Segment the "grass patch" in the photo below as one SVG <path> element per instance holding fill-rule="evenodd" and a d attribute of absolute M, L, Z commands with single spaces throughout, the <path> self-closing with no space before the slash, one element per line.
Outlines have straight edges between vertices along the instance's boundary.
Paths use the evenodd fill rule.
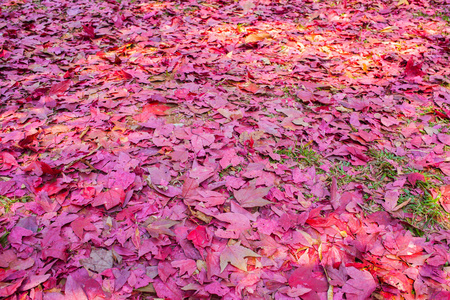
<path fill-rule="evenodd" d="M 398 176 L 398 172 L 395 165 L 402 165 L 405 163 L 406 157 L 397 155 L 386 150 L 378 150 L 370 149 L 367 155 L 373 159 L 368 164 L 369 170 L 370 168 L 371 173 L 375 175 L 375 178 L 381 182 L 385 181 L 386 178 L 387 181 L 394 180 Z"/>
<path fill-rule="evenodd" d="M 409 189 L 403 189 L 403 193 L 399 199 L 399 204 L 409 201 L 408 205 L 403 208 L 403 211 L 409 215 L 403 221 L 408 224 L 407 228 L 415 235 L 422 236 L 432 228 L 441 227 L 449 229 L 448 220 L 449 214 L 444 211 L 440 204 L 440 194 L 435 198 L 425 189 L 422 194 L 414 191 L 410 191 Z"/>
<path fill-rule="evenodd" d="M 341 161 L 335 164 L 331 169 L 327 181 L 331 182 L 333 177 L 336 177 L 338 186 L 344 186 L 350 183 L 355 182 L 361 183 L 371 190 L 377 190 L 382 191 L 388 183 L 396 181 L 399 177 L 411 173 L 420 173 L 424 175 L 424 181 L 417 180 L 413 189 L 407 182 L 399 198 L 398 204 L 406 203 L 402 209 L 406 217 L 401 219 L 407 229 L 408 229 L 414 234 L 420 236 L 436 228 L 450 228 L 449 223 L 449 214 L 445 212 L 443 208 L 440 204 L 440 196 L 433 198 L 432 191 L 438 190 L 444 183 L 442 176 L 436 169 L 418 170 L 405 167 L 408 161 L 405 156 L 400 156 L 385 150 L 377 150 L 371 149 L 366 153 L 371 159 L 365 166 L 354 166 L 348 161 Z M 371 213 L 382 208 L 378 203 L 374 202 L 370 194 L 364 195 L 365 203 L 362 207 L 365 211 Z"/>
<path fill-rule="evenodd" d="M 305 199 L 310 201 L 312 203 L 320 202 L 322 200 L 316 196 L 315 196 L 312 194 L 303 192 L 302 194 L 304 195 Z"/>
<path fill-rule="evenodd" d="M 1 233 L 0 240 L 0 244 L 4 249 L 8 245 L 8 241 L 7 238 L 10 232 L 9 231 L 5 231 L 5 233 L 4 231 L 2 235 Z"/>
<path fill-rule="evenodd" d="M 424 12 L 419 11 L 413 14 L 414 17 L 435 18 L 439 18 L 446 22 L 450 22 L 450 17 L 448 13 L 441 11 L 436 12 L 433 14 L 428 14 Z"/>
<path fill-rule="evenodd" d="M 0 204 L 4 207 L 5 211 L 5 213 L 8 213 L 10 211 L 11 207 L 14 203 L 24 203 L 28 202 L 33 199 L 29 196 L 25 196 L 18 198 L 9 198 L 5 196 L 1 196 L 0 194 Z"/>
<path fill-rule="evenodd" d="M 425 176 L 425 181 L 417 181 L 416 186 L 420 191 L 420 192 L 403 189 L 404 194 L 399 199 L 400 204 L 406 201 L 410 202 L 402 209 L 407 213 L 411 214 L 413 217 L 406 220 L 408 223 L 412 223 L 416 229 L 418 228 L 425 232 L 426 229 L 437 225 L 443 227 L 449 227 L 446 223 L 448 220 L 449 214 L 445 212 L 440 203 L 441 194 L 439 192 L 435 199 L 430 191 L 434 190 L 438 190 L 443 183 L 442 175 L 435 172 L 434 174 L 431 170 L 423 172 L 411 168 L 407 169 L 412 173 L 421 173 Z"/>
<path fill-rule="evenodd" d="M 334 176 L 337 179 L 338 187 L 353 182 L 358 182 L 366 185 L 369 189 L 373 189 L 375 190 L 381 188 L 389 182 L 395 180 L 398 175 L 398 172 L 395 165 L 403 165 L 406 161 L 406 157 L 396 155 L 385 150 L 378 150 L 370 149 L 367 154 L 372 160 L 368 162 L 365 166 L 353 166 L 349 161 L 342 161 L 338 163 L 332 168 L 330 170 L 331 176 L 329 180 Z"/>
<path fill-rule="evenodd" d="M 219 173 L 219 177 L 222 178 L 225 176 L 231 175 L 233 176 L 242 171 L 243 169 L 241 165 L 234 167 L 230 165 L 226 168 L 220 171 Z"/>
<path fill-rule="evenodd" d="M 281 156 L 284 161 L 289 158 L 304 166 L 320 166 L 321 164 L 320 162 L 322 158 L 319 154 L 312 149 L 309 144 L 304 145 L 296 145 L 287 149 L 279 149 L 274 152 Z"/>
<path fill-rule="evenodd" d="M 350 162 L 346 161 L 341 161 L 338 163 L 330 169 L 330 176 L 326 179 L 330 182 L 331 182 L 333 177 L 335 177 L 338 186 L 342 186 L 358 180 L 355 176 L 350 174 L 349 172 L 352 168 L 352 166 Z"/>
<path fill-rule="evenodd" d="M 381 160 L 385 160 L 387 159 L 399 162 L 404 161 L 406 157 L 402 156 L 399 156 L 386 150 L 381 150 L 369 149 L 368 154 L 371 157 L 378 161 Z"/>
<path fill-rule="evenodd" d="M 32 197 L 28 196 L 25 196 L 17 198 L 11 198 L 4 196 L 0 195 L 0 205 L 4 208 L 4 212 L 8 214 L 11 210 L 12 205 L 16 203 L 24 203 L 28 202 L 32 200 Z M 1 229 L 0 232 L 0 245 L 4 248 L 7 246 L 8 242 L 7 238 L 10 233 L 10 232 L 3 228 L 3 233 Z"/>

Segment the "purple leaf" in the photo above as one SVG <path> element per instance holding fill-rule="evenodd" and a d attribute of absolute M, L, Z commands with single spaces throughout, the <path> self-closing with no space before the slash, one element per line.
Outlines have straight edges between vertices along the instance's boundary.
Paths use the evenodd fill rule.
<path fill-rule="evenodd" d="M 241 206 L 246 208 L 249 207 L 255 207 L 264 206 L 273 202 L 268 201 L 262 198 L 267 195 L 271 188 L 271 187 L 260 188 L 256 188 L 252 186 L 246 188 L 242 188 L 233 192 L 236 199 L 240 204 Z"/>

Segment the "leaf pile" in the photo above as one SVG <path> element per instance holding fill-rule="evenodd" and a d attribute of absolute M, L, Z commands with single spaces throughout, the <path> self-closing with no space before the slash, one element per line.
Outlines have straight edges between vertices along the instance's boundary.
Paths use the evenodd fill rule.
<path fill-rule="evenodd" d="M 450 175 L 449 1 L 273 1 L 263 0 L 227 1 L 53 1 L 7 1 L 0 3 L 0 275 L 0 298 L 13 299 L 341 299 L 447 299 L 450 295 L 449 245 Z"/>

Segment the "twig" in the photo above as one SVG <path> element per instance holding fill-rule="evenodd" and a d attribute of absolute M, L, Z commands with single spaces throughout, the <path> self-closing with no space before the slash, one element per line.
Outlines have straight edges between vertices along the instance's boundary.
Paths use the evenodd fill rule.
<path fill-rule="evenodd" d="M 90 129 L 90 126 L 87 126 L 83 131 L 80 136 L 80 140 L 85 136 Z"/>
<path fill-rule="evenodd" d="M 90 156 L 98 151 L 102 146 L 100 145 L 98 145 L 96 149 L 93 150 L 87 154 L 84 155 L 71 162 L 63 168 L 64 171 L 71 167 L 74 164 L 80 161 L 85 159 L 86 157 Z"/>
<path fill-rule="evenodd" d="M 96 168 L 86 160 L 84 159 L 80 160 L 85 164 L 91 169 L 94 171 L 101 173 L 105 175 L 108 173 L 104 171 Z"/>

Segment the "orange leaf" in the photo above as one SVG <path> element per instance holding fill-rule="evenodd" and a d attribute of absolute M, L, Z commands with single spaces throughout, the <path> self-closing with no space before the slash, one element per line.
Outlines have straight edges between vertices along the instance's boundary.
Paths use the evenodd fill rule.
<path fill-rule="evenodd" d="M 147 120 L 151 117 L 156 115 L 157 116 L 162 116 L 166 114 L 166 110 L 172 108 L 164 104 L 162 104 L 158 102 L 151 102 L 143 107 L 142 113 L 139 114 L 135 116 L 135 120 L 143 122 Z"/>
<path fill-rule="evenodd" d="M 261 33 L 256 33 L 248 35 L 245 39 L 245 43 L 252 43 L 261 41 L 265 39 L 273 37 L 271 35 L 265 32 L 259 32 Z"/>
<path fill-rule="evenodd" d="M 242 89 L 246 91 L 250 92 L 254 94 L 259 91 L 259 89 L 258 85 L 257 85 L 253 83 L 251 83 L 244 85 L 240 86 L 241 88 Z"/>
<path fill-rule="evenodd" d="M 223 250 L 220 256 L 220 262 L 221 272 L 223 272 L 225 268 L 229 263 L 235 267 L 243 271 L 247 271 L 247 257 L 251 256 L 252 257 L 259 257 L 261 256 L 251 250 L 240 245 L 240 242 L 237 242 L 236 244 L 228 246 Z"/>
<path fill-rule="evenodd" d="M 143 111 L 157 115 L 163 115 L 167 114 L 164 112 L 169 109 L 170 109 L 170 107 L 160 103 L 156 102 L 152 102 L 144 106 L 144 108 Z"/>

